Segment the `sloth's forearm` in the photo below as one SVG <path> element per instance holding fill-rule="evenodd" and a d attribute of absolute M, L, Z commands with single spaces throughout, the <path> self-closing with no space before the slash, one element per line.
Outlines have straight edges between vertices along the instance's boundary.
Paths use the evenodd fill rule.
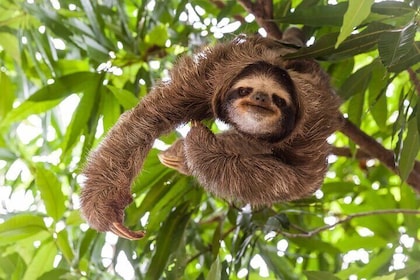
<path fill-rule="evenodd" d="M 120 196 L 124 197 L 122 203 L 123 207 L 129 203 L 130 191 L 130 186 L 133 180 L 140 170 L 146 157 L 152 146 L 156 138 L 194 117 L 197 112 L 202 115 L 208 109 L 204 98 L 198 103 L 188 102 L 187 97 L 181 97 L 182 93 L 175 92 L 165 88 L 157 88 L 143 99 L 133 110 L 123 114 L 118 122 L 109 132 L 96 151 L 91 153 L 84 171 L 86 177 L 85 186 L 82 193 L 82 197 L 86 204 L 93 203 L 98 200 L 113 199 L 118 200 Z M 186 111 L 187 106 L 195 107 L 194 110 Z M 171 96 L 178 95 L 173 99 Z"/>

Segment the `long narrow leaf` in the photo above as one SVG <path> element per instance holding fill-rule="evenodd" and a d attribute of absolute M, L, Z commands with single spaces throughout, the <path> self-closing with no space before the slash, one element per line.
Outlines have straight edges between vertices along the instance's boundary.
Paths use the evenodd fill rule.
<path fill-rule="evenodd" d="M 66 208 L 64 202 L 65 204 L 65 198 L 61 188 L 61 183 L 52 171 L 48 170 L 39 163 L 36 167 L 36 174 L 35 181 L 37 186 L 41 193 L 41 197 L 43 200 L 46 208 L 47 214 L 51 217 L 56 221 L 62 218 Z"/>
<path fill-rule="evenodd" d="M 179 206 L 168 216 L 166 220 L 163 224 L 158 236 L 156 240 L 156 251 L 152 259 L 148 270 L 146 275 L 146 279 L 159 279 L 163 272 L 171 254 L 173 252 L 176 250 L 184 233 L 185 228 L 190 218 L 189 204 L 186 203 Z"/>
<path fill-rule="evenodd" d="M 354 28 L 363 22 L 363 20 L 367 18 L 370 12 L 371 7 L 374 1 L 375 0 L 349 0 L 349 5 L 343 19 L 343 23 L 335 46 L 336 48 L 353 32 Z"/>
<path fill-rule="evenodd" d="M 413 167 L 417 156 L 420 149 L 420 138 L 419 133 L 417 127 L 417 118 L 413 117 L 408 121 L 407 130 L 407 135 L 403 142 L 403 145 L 400 158 L 398 164 L 400 175 L 403 180 L 407 179 L 407 178 Z"/>

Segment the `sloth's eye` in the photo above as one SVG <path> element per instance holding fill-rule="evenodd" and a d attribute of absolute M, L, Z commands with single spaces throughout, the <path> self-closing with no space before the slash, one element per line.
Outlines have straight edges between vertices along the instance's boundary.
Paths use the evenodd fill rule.
<path fill-rule="evenodd" d="M 243 97 L 244 96 L 248 95 L 252 92 L 252 88 L 248 87 L 241 87 L 239 88 L 238 89 L 238 94 Z"/>
<path fill-rule="evenodd" d="M 285 99 L 278 96 L 274 94 L 273 95 L 273 101 L 278 107 L 282 108 L 287 106 L 286 100 Z"/>

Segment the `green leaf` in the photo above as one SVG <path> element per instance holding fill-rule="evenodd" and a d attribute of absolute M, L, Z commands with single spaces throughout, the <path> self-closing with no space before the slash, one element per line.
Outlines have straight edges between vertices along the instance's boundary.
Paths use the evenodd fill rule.
<path fill-rule="evenodd" d="M 57 78 L 54 83 L 43 87 L 33 94 L 18 107 L 9 112 L 0 124 L 0 126 L 6 126 L 10 124 L 24 119 L 33 114 L 38 114 L 51 109 L 57 105 L 66 97 L 74 93 L 81 92 L 93 82 L 100 75 L 96 73 L 86 72 L 79 72 Z"/>
<path fill-rule="evenodd" d="M 397 73 L 407 69 L 412 66 L 415 65 L 420 62 L 420 41 L 416 41 L 416 42 L 412 44 L 412 46 L 410 50 L 407 54 L 400 58 L 398 62 L 396 64 L 389 66 L 388 70 L 392 72 L 397 72 Z"/>
<path fill-rule="evenodd" d="M 278 280 L 279 279 L 298 279 L 293 272 L 293 266 L 288 259 L 283 257 L 279 257 L 277 248 L 273 248 L 273 247 L 266 243 L 257 243 L 258 247 L 261 253 L 261 257 L 263 258 L 269 269 L 271 271 L 277 276 L 279 276 Z"/>
<path fill-rule="evenodd" d="M 117 100 L 118 100 L 119 104 L 123 106 L 125 110 L 128 110 L 134 107 L 138 104 L 139 100 L 133 93 L 127 90 L 119 88 L 109 85 L 107 85 L 107 87 L 114 95 Z"/>
<path fill-rule="evenodd" d="M 6 52 L 8 54 L 19 64 L 21 64 L 21 58 L 19 50 L 19 43 L 17 37 L 11 34 L 3 32 L 0 32 L 0 45 Z"/>
<path fill-rule="evenodd" d="M 146 42 L 151 45 L 164 46 L 168 38 L 168 29 L 167 25 L 162 24 L 158 24 L 149 32 L 145 38 Z"/>
<path fill-rule="evenodd" d="M 367 18 L 370 13 L 370 10 L 374 0 L 349 0 L 349 5 L 343 19 L 343 23 L 338 37 L 335 46 L 336 48 L 353 32 L 354 28 L 363 22 L 363 20 Z"/>
<path fill-rule="evenodd" d="M 388 118 L 388 113 L 386 91 L 388 84 L 388 75 L 386 70 L 384 66 L 376 59 L 375 61 L 371 63 L 372 67 L 372 75 L 371 79 L 369 83 L 369 93 L 368 98 L 369 104 L 369 108 L 374 119 L 376 123 L 381 130 L 385 131 L 387 127 L 386 122 Z"/>
<path fill-rule="evenodd" d="M 120 106 L 117 101 L 113 94 L 105 88 L 103 88 L 103 92 L 101 96 L 102 101 L 101 105 L 102 105 L 101 111 L 103 116 L 103 123 L 104 131 L 108 131 L 116 122 L 120 116 L 121 114 Z"/>
<path fill-rule="evenodd" d="M 8 244 L 30 237 L 39 232 L 48 230 L 47 229 L 44 222 L 42 217 L 34 215 L 24 214 L 20 214 L 10 218 L 0 225 L 0 246 L 3 245 Z"/>
<path fill-rule="evenodd" d="M 28 267 L 26 271 L 22 280 L 31 280 L 36 279 L 49 270 L 53 269 L 53 263 L 54 259 L 57 254 L 57 249 L 52 239 L 50 242 L 44 243 L 37 249 L 36 253 Z"/>
<path fill-rule="evenodd" d="M 311 46 L 306 48 L 302 48 L 297 52 L 285 55 L 285 58 L 304 58 L 311 57 L 320 59 L 335 60 L 340 60 L 355 56 L 355 55 L 372 50 L 376 46 L 379 37 L 384 31 L 389 30 L 392 26 L 374 23 L 369 25 L 365 30 L 360 33 L 349 36 L 345 41 L 341 43 L 339 47 L 335 49 L 335 43 L 337 40 L 338 33 L 329 33 L 320 38 Z"/>
<path fill-rule="evenodd" d="M 61 188 L 61 183 L 52 171 L 45 169 L 40 163 L 36 167 L 35 181 L 40 192 L 46 208 L 47 214 L 51 217 L 56 221 L 60 220 L 64 213 L 66 208 L 64 202 L 65 202 L 65 198 Z"/>
<path fill-rule="evenodd" d="M 82 132 L 86 127 L 91 116 L 91 113 L 94 107 L 98 105 L 99 100 L 100 96 L 99 94 L 101 90 L 102 84 L 102 79 L 100 75 L 96 75 L 89 83 L 84 90 L 84 92 L 79 104 L 73 116 L 65 135 L 65 137 L 62 145 L 63 149 L 63 156 L 67 154 L 70 149 L 76 142 L 80 136 Z"/>
<path fill-rule="evenodd" d="M 370 64 L 358 70 L 349 77 L 343 84 L 338 92 L 339 96 L 344 100 L 348 100 L 351 97 L 361 94 L 365 92 L 368 86 L 371 79 L 373 66 L 374 65 Z"/>
<path fill-rule="evenodd" d="M 163 224 L 159 233 L 156 240 L 156 248 L 155 253 L 152 258 L 150 263 L 149 268 L 146 274 L 146 279 L 159 279 L 163 272 L 165 268 L 170 256 L 172 252 L 176 251 L 181 239 L 184 234 L 185 228 L 190 218 L 191 213 L 188 209 L 190 204 L 184 203 L 176 208 L 174 211 L 169 214 L 166 220 Z"/>
<path fill-rule="evenodd" d="M 409 13 L 411 13 L 416 10 L 412 7 L 411 7 L 409 3 L 405 2 L 395 1 L 385 1 L 381 2 L 375 3 L 372 6 L 371 11 L 374 13 L 397 16 L 403 15 Z"/>
<path fill-rule="evenodd" d="M 211 266 L 208 274 L 206 278 L 208 280 L 221 280 L 222 264 L 220 261 L 219 256 L 217 256 L 217 257 L 214 261 Z"/>
<path fill-rule="evenodd" d="M 408 122 L 407 127 L 407 135 L 404 140 L 400 158 L 399 159 L 398 166 L 400 173 L 401 179 L 406 180 L 412 169 L 420 148 L 420 140 L 419 133 L 417 127 L 417 118 L 412 117 Z"/>
<path fill-rule="evenodd" d="M 316 6 L 309 8 L 305 7 L 298 7 L 294 12 L 282 17 L 274 19 L 276 22 L 292 24 L 301 24 L 309 26 L 342 26 L 343 16 L 348 6 L 348 3 L 339 3 L 336 5 L 332 5 Z"/>
<path fill-rule="evenodd" d="M 1 101 L 0 104 L 0 120 L 13 108 L 13 104 L 15 97 L 15 87 L 9 77 L 5 73 L 0 70 L 0 89 L 1 87 L 0 96 Z M 1 42 L 1 37 L 0 40 Z"/>
<path fill-rule="evenodd" d="M 339 278 L 332 273 L 331 272 L 323 271 L 304 271 L 304 273 L 308 280 L 340 280 L 340 278 Z"/>
<path fill-rule="evenodd" d="M 370 259 L 368 264 L 361 268 L 359 272 L 357 273 L 358 277 L 363 277 L 367 279 L 369 279 L 373 277 L 379 269 L 389 262 L 394 254 L 394 250 L 392 249 L 386 248 L 376 255 L 375 258 Z"/>
<path fill-rule="evenodd" d="M 68 233 L 66 229 L 64 229 L 57 234 L 57 240 L 56 238 L 57 245 L 59 249 L 63 255 L 69 265 L 71 265 L 74 259 L 74 253 L 72 247 L 71 249 Z"/>
<path fill-rule="evenodd" d="M 401 58 L 408 54 L 411 49 L 414 42 L 417 26 L 414 22 L 405 27 L 401 30 L 395 31 L 389 31 L 382 34 L 379 39 L 378 44 L 379 53 L 382 61 L 385 66 L 389 67 L 394 65 L 398 63 Z"/>
<path fill-rule="evenodd" d="M 22 279 L 26 267 L 24 259 L 17 253 L 13 253 L 8 255 L 4 254 L 0 257 L 0 274 L 3 278 L 4 279 L 17 280 Z"/>

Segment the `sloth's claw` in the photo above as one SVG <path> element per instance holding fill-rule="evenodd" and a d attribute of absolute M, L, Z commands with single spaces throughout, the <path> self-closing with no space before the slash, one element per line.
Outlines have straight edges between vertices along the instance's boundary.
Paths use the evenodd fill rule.
<path fill-rule="evenodd" d="M 191 120 L 191 127 L 196 127 L 200 125 L 200 122 L 196 120 Z"/>
<path fill-rule="evenodd" d="M 118 222 L 113 222 L 110 228 L 110 231 L 120 237 L 125 238 L 131 240 L 137 240 L 142 238 L 145 236 L 145 232 L 140 230 L 141 231 L 133 231 L 127 228 L 122 224 Z"/>

